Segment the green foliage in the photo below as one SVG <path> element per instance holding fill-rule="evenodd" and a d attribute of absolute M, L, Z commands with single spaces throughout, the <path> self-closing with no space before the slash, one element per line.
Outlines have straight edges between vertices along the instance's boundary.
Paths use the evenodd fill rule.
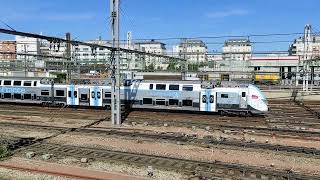
<path fill-rule="evenodd" d="M 53 72 L 49 73 L 56 76 L 55 83 L 62 83 L 66 82 L 66 73 L 56 72 Z"/>
<path fill-rule="evenodd" d="M 173 61 L 171 61 L 168 66 L 167 69 L 169 71 L 173 71 L 178 70 L 176 69 L 180 67 L 177 67 L 177 62 Z"/>
<path fill-rule="evenodd" d="M 2 159 L 10 155 L 10 153 L 8 149 L 6 148 L 8 147 L 3 146 L 2 144 L 0 147 L 0 159 Z"/>
<path fill-rule="evenodd" d="M 150 64 L 150 65 L 146 67 L 146 70 L 149 71 L 154 71 L 155 69 L 155 67 L 153 63 Z"/>

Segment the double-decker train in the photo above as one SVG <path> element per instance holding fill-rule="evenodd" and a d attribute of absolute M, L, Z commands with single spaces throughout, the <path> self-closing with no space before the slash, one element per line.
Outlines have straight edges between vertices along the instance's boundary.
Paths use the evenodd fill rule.
<path fill-rule="evenodd" d="M 242 114 L 258 114 L 268 112 L 268 106 L 266 98 L 262 92 L 254 85 L 249 85 L 241 87 L 204 87 L 202 83 L 198 81 L 155 81 L 133 80 L 126 80 L 121 87 L 120 93 L 121 105 L 129 108 L 179 110 L 186 111 L 219 112 L 230 112 Z M 10 103 L 51 104 L 66 106 L 81 106 L 104 107 L 110 107 L 111 101 L 111 86 L 107 84 L 102 85 L 82 84 L 77 85 L 73 84 L 68 85 L 64 84 L 44 83 L 41 79 L 31 78 L 12 78 L 4 77 L 0 79 L 0 102 Z"/>

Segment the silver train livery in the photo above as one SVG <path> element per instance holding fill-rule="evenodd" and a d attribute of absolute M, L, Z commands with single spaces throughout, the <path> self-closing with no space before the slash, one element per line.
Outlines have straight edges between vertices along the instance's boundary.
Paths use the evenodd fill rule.
<path fill-rule="evenodd" d="M 190 111 L 213 112 L 220 112 L 218 113 L 230 112 L 242 114 L 260 114 L 268 111 L 268 106 L 266 98 L 262 92 L 254 85 L 250 85 L 243 87 L 224 87 L 206 88 L 202 86 L 201 82 L 185 81 L 145 81 L 136 80 L 132 81 L 127 81 L 121 88 L 121 104 L 129 108 L 148 109 L 156 109 L 177 110 Z M 0 102 L 11 103 L 17 103 L 48 104 L 52 104 L 64 106 L 81 106 L 104 107 L 110 107 L 111 101 L 111 89 L 110 85 L 72 85 L 47 83 L 43 83 L 40 79 L 30 78 L 20 79 L 22 78 L 0 78 Z"/>

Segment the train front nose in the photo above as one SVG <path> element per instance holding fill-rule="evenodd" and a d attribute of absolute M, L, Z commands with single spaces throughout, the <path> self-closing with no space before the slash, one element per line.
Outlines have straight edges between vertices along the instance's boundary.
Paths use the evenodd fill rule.
<path fill-rule="evenodd" d="M 269 107 L 268 107 L 267 103 L 266 103 L 262 101 L 260 104 L 259 110 L 263 112 L 268 112 L 269 111 Z"/>

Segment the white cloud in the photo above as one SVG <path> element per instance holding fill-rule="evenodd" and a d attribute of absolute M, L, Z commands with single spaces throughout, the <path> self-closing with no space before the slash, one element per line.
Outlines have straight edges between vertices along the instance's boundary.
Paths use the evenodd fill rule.
<path fill-rule="evenodd" d="M 205 15 L 209 18 L 223 18 L 233 16 L 243 16 L 249 14 L 249 11 L 242 9 L 231 9 L 233 10 L 220 11 L 208 13 Z"/>

